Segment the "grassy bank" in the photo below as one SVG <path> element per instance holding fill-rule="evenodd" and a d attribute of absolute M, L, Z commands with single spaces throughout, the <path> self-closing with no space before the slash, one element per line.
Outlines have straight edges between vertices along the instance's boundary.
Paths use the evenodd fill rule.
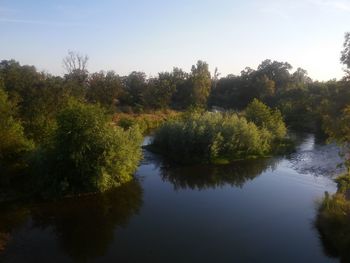
<path fill-rule="evenodd" d="M 316 222 L 316 226 L 319 231 L 325 248 L 329 255 L 340 258 L 342 262 L 350 262 L 350 195 L 349 197 L 350 189 L 350 174 L 345 174 L 336 179 L 338 186 L 338 192 L 331 197 L 327 192 L 320 205 Z"/>

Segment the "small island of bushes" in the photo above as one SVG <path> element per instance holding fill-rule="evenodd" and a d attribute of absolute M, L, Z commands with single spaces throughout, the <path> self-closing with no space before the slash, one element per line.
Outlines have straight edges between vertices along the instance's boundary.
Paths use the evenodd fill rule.
<path fill-rule="evenodd" d="M 286 137 L 287 129 L 280 112 L 270 108 L 255 98 L 242 113 L 216 113 L 210 112 L 194 113 L 188 114 L 179 119 L 170 121 L 165 123 L 156 131 L 153 142 L 149 148 L 154 151 L 164 155 L 170 159 L 182 163 L 227 163 L 234 160 L 261 157 L 269 155 L 277 149 Z"/>

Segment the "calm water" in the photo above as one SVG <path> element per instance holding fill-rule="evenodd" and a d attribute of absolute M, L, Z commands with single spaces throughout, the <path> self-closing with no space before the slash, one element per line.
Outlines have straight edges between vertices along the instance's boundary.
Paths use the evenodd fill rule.
<path fill-rule="evenodd" d="M 328 256 L 317 231 L 313 226 L 316 213 L 316 201 L 323 197 L 324 191 L 335 192 L 336 188 L 330 177 L 340 170 L 336 166 L 340 161 L 335 146 L 316 144 L 313 135 L 305 136 L 296 153 L 286 157 L 240 162 L 222 166 L 171 167 L 152 154 L 145 152 L 145 158 L 137 172 L 136 180 L 108 194 L 61 201 L 55 203 L 4 205 L 0 208 L 0 240 L 7 245 L 0 258 L 4 262 L 297 262 L 339 262 Z"/>

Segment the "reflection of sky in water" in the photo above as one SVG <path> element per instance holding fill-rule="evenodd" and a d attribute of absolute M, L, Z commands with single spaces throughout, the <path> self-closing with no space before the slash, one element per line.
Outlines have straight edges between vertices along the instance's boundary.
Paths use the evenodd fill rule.
<path fill-rule="evenodd" d="M 150 144 L 153 138 L 153 136 L 145 136 L 143 141 L 142 146 L 146 146 Z"/>

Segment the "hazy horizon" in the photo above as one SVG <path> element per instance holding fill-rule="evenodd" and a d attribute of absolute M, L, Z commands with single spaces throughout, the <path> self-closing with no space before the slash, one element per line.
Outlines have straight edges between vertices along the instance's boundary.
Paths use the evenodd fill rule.
<path fill-rule="evenodd" d="M 154 77 L 158 72 L 169 71 L 174 67 L 179 67 L 187 71 L 199 60 L 205 60 L 210 66 L 211 73 L 217 67 L 222 76 L 229 74 L 237 75 L 246 67 L 256 68 L 263 60 L 268 59 L 291 63 L 294 71 L 299 67 L 306 69 L 312 79 L 321 81 L 335 78 L 340 79 L 344 74 L 339 60 L 345 32 L 349 30 L 348 25 L 350 21 L 350 1 L 307 0 L 303 1 L 236 1 L 223 0 L 219 1 L 192 1 L 188 3 L 182 0 L 165 4 L 161 1 L 97 1 L 40 1 L 31 2 L 16 0 L 2 0 L 0 4 L 0 31 L 2 38 L 2 47 L 0 53 L 0 59 L 14 59 L 23 64 L 35 65 L 40 70 L 59 75 L 63 73 L 62 60 L 70 49 L 90 56 L 88 67 L 90 72 L 105 70 L 113 70 L 124 76 L 132 71 L 142 71 Z"/>

